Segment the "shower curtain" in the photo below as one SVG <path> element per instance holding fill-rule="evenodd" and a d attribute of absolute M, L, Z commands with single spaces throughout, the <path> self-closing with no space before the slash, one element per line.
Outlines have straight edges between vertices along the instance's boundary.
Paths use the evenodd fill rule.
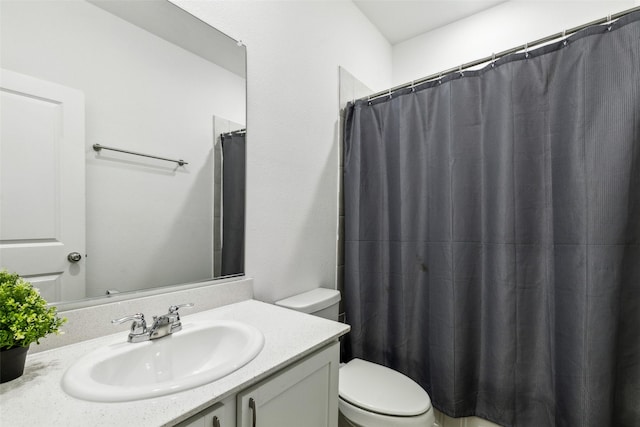
<path fill-rule="evenodd" d="M 221 134 L 222 154 L 222 238 L 221 271 L 221 276 L 236 275 L 244 272 L 245 199 L 246 141 L 246 130 Z"/>
<path fill-rule="evenodd" d="M 477 415 L 505 426 L 640 427 L 640 15 L 634 12 L 610 26 L 590 27 L 566 40 L 529 52 L 508 56 L 481 70 L 459 73 L 370 102 L 358 100 L 345 111 L 345 274 L 344 293 L 346 318 L 352 329 L 347 342 L 347 354 L 386 365 L 410 376 L 427 390 L 435 407 L 453 417 Z"/>

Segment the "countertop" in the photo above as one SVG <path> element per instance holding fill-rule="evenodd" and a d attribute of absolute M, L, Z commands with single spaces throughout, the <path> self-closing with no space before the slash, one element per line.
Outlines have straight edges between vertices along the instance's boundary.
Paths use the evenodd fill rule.
<path fill-rule="evenodd" d="M 350 326 L 253 300 L 249 300 L 182 317 L 183 324 L 199 320 L 236 320 L 256 327 L 265 335 L 264 347 L 257 357 L 237 371 L 211 383 L 185 391 L 161 397 L 121 403 L 102 403 L 83 401 L 67 395 L 61 388 L 61 380 L 64 373 L 79 357 L 105 345 L 126 341 L 127 333 L 118 333 L 34 354 L 28 356 L 24 375 L 17 379 L 0 385 L 0 426 L 9 427 L 38 425 L 55 426 L 123 426 L 128 425 L 151 426 L 170 426 L 258 382 L 288 365 L 314 352 L 348 332 Z"/>

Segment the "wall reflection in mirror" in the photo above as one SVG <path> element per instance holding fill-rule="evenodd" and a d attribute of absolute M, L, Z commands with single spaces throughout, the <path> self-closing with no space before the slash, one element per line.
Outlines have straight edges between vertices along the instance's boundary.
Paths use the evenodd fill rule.
<path fill-rule="evenodd" d="M 215 278 L 244 273 L 244 235 L 246 103 L 245 47 L 167 1 L 4 1 L 0 2 L 1 33 L 0 246 L 0 267 L 22 274 L 39 288 L 47 301 L 60 303 L 171 285 L 206 281 Z M 148 157 L 120 151 L 92 149 L 94 144 L 152 156 Z"/>

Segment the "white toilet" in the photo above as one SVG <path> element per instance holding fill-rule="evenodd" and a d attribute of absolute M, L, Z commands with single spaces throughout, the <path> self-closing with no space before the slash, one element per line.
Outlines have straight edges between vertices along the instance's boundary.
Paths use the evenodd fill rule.
<path fill-rule="evenodd" d="M 386 367 L 359 359 L 354 359 L 341 366 L 339 373 L 339 426 L 372 427 L 431 427 L 436 423 L 429 395 L 415 382 L 403 374 Z M 337 321 L 339 312 L 340 293 L 335 290 L 319 288 L 283 300 L 277 301 L 276 305 Z"/>

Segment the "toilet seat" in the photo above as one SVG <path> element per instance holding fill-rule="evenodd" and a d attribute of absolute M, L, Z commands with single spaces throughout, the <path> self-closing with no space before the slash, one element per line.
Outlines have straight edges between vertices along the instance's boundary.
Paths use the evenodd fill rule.
<path fill-rule="evenodd" d="M 431 402 L 428 394 L 415 382 L 403 374 L 386 367 L 359 359 L 354 359 L 339 369 L 339 396 L 344 402 L 366 411 L 382 415 L 398 417 L 414 417 L 425 413 L 431 409 Z"/>
<path fill-rule="evenodd" d="M 379 414 L 359 408 L 339 397 L 339 408 L 340 416 L 347 420 L 346 424 L 338 422 L 340 426 L 346 426 L 387 427 L 433 427 L 435 422 L 435 417 L 434 413 L 431 409 L 426 412 L 416 416 L 403 417 L 401 416 L 394 416 Z"/>

